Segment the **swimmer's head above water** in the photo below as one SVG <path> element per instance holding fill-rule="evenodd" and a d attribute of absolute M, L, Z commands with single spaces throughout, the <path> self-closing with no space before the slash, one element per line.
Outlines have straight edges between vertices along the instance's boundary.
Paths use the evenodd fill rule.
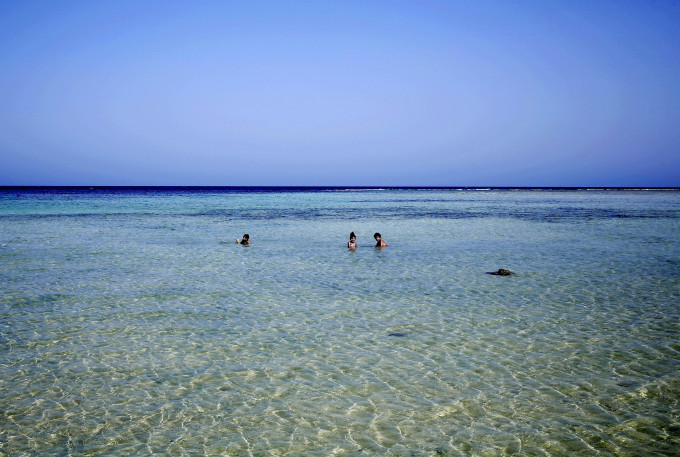
<path fill-rule="evenodd" d="M 376 247 L 382 247 L 387 246 L 387 243 L 383 240 L 382 239 L 381 234 L 378 232 L 377 231 L 374 235 L 374 239 L 376 240 Z"/>

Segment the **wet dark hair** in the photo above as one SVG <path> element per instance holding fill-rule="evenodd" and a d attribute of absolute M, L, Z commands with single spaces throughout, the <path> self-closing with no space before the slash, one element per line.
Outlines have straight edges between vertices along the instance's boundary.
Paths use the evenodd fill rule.
<path fill-rule="evenodd" d="M 249 240 L 249 236 L 248 234 L 244 234 L 243 237 L 244 240 Z"/>
<path fill-rule="evenodd" d="M 355 238 L 356 238 L 356 236 L 354 232 L 351 232 L 349 236 L 350 239 Z"/>
<path fill-rule="evenodd" d="M 374 238 L 380 237 L 381 239 L 381 234 L 378 232 L 377 231 L 374 235 Z"/>

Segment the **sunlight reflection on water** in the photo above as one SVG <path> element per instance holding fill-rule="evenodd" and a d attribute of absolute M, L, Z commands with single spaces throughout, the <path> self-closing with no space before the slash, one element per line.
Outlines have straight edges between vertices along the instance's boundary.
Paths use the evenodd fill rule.
<path fill-rule="evenodd" d="M 0 404 L 2 427 L 0 454 L 146 455 L 577 455 L 673 454 L 680 443 L 677 403 L 680 399 L 679 288 L 680 268 L 680 193 L 382 191 L 341 193 L 116 195 L 18 200 L 5 196 L 0 202 Z M 374 231 L 380 231 L 390 245 L 380 251 L 372 247 Z M 359 247 L 354 253 L 344 248 L 350 231 L 357 232 Z M 501 266 L 518 273 L 508 278 L 484 274 Z M 244 248 L 233 241 L 248 232 L 254 245 Z"/>

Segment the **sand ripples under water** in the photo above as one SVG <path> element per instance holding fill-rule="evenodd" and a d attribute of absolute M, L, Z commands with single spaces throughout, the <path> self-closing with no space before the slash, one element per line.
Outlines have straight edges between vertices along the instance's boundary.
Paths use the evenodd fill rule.
<path fill-rule="evenodd" d="M 677 455 L 680 441 L 680 192 L 498 192 L 393 190 L 354 192 L 173 192 L 0 194 L 0 455 L 131 455 L 470 456 Z M 379 230 L 390 245 L 380 251 L 373 248 L 372 232 Z M 357 232 L 360 247 L 354 253 L 344 248 L 350 231 Z M 484 274 L 502 267 L 517 272 L 508 278 Z M 247 231 L 254 245 L 244 248 L 233 241 Z"/>

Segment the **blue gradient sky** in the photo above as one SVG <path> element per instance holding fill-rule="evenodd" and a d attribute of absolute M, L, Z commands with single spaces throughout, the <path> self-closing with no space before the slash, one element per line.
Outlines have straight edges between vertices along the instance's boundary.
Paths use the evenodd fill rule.
<path fill-rule="evenodd" d="M 197 2 L 151 1 L 0 1 L 0 185 L 413 185 L 450 186 L 680 186 L 680 1 L 409 1 L 271 1 Z"/>

